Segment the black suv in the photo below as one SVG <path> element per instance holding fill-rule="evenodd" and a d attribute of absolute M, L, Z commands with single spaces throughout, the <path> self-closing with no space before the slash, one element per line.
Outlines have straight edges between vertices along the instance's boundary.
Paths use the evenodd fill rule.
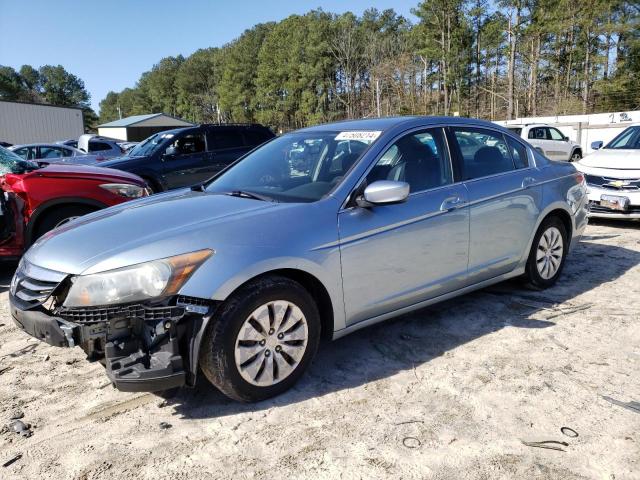
<path fill-rule="evenodd" d="M 203 125 L 164 131 L 151 136 L 130 150 L 128 155 L 100 163 L 100 166 L 113 168 L 134 173 L 142 177 L 154 192 L 189 186 L 205 181 L 249 151 L 275 136 L 271 130 L 261 125 L 235 125 Z"/>

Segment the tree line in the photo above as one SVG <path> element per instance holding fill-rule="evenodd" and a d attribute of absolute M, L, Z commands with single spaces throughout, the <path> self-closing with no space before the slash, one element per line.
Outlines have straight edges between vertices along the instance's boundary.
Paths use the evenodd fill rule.
<path fill-rule="evenodd" d="M 89 131 L 95 128 L 98 118 L 90 106 L 90 95 L 86 89 L 83 80 L 71 73 L 67 72 L 63 66 L 44 65 L 37 69 L 30 65 L 24 65 L 17 71 L 12 67 L 0 65 L 0 100 L 19 101 L 30 103 L 42 103 L 60 106 L 77 107 L 82 109 L 84 119 L 85 129 Z"/>
<path fill-rule="evenodd" d="M 417 19 L 413 22 L 391 10 L 368 9 L 360 16 L 348 13 L 338 15 L 319 10 L 287 17 L 283 21 L 258 24 L 224 46 L 201 49 L 188 56 L 164 57 L 134 85 L 119 92 L 109 92 L 99 105 L 101 123 L 130 115 L 163 112 L 195 122 L 261 122 L 282 131 L 339 119 L 408 114 L 469 116 L 494 120 L 514 117 L 632 110 L 640 108 L 640 6 L 636 0 L 506 0 L 424 0 L 411 11 Z"/>

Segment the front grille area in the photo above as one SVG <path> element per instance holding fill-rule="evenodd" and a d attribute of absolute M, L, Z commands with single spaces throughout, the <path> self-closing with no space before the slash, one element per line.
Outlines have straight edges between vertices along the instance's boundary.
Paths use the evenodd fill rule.
<path fill-rule="evenodd" d="M 617 210 L 608 208 L 603 206 L 596 202 L 591 202 L 589 205 L 589 210 L 594 213 L 604 213 L 627 214 L 635 214 L 640 213 L 640 206 L 635 206 L 631 205 L 625 210 Z"/>
<path fill-rule="evenodd" d="M 66 276 L 66 274 L 40 268 L 29 264 L 25 261 L 22 261 L 12 279 L 10 291 L 11 295 L 23 303 L 26 308 L 32 308 L 41 305 L 47 301 Z"/>
<path fill-rule="evenodd" d="M 640 190 L 640 179 L 621 179 L 591 175 L 587 174 L 585 176 L 587 184 L 593 186 L 601 188 L 608 189 L 615 191 L 633 191 Z"/>
<path fill-rule="evenodd" d="M 115 319 L 124 318 L 137 318 L 147 321 L 153 321 L 175 319 L 181 318 L 184 314 L 184 308 L 177 306 L 171 306 L 149 307 L 141 305 L 129 305 L 127 306 L 101 307 L 102 308 L 60 308 L 56 313 L 59 317 L 72 322 L 82 324 L 90 324 L 104 322 Z"/>

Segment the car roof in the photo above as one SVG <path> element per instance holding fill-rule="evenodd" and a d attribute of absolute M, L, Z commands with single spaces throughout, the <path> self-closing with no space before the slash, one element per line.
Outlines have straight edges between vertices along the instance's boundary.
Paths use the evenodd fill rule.
<path fill-rule="evenodd" d="M 10 148 L 15 149 L 25 147 L 45 146 L 48 147 L 67 148 L 69 149 L 76 150 L 75 147 L 69 145 L 65 145 L 60 143 L 53 143 L 39 142 L 37 143 L 30 143 L 26 144 L 14 145 Z"/>
<path fill-rule="evenodd" d="M 372 130 L 384 132 L 402 126 L 408 128 L 441 124 L 460 125 L 479 125 L 494 129 L 501 127 L 488 121 L 461 117 L 427 116 L 398 116 L 396 117 L 387 117 L 341 121 L 304 128 L 298 131 L 307 132 L 334 130 Z"/>

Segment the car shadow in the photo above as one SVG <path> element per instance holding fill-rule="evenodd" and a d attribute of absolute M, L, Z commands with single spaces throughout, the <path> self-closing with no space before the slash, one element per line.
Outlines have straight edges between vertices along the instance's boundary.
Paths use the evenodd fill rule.
<path fill-rule="evenodd" d="M 178 390 L 166 401 L 175 408 L 173 414 L 186 418 L 203 418 L 220 417 L 247 411 L 258 411 L 301 401 L 352 388 L 406 371 L 444 355 L 459 346 L 508 326 L 525 329 L 536 329 L 553 327 L 553 305 L 570 301 L 581 294 L 619 277 L 640 262 L 640 253 L 626 248 L 595 243 L 589 240 L 578 243 L 569 257 L 561 278 L 553 288 L 542 291 L 527 290 L 518 280 L 509 281 L 410 313 L 356 332 L 334 342 L 324 342 L 308 372 L 294 388 L 275 398 L 254 404 L 243 404 L 230 400 L 214 388 L 201 375 L 195 388 Z M 589 306 L 573 301 L 556 311 L 558 316 L 568 308 L 578 310 Z M 548 319 L 542 321 L 530 317 L 543 312 Z"/>

